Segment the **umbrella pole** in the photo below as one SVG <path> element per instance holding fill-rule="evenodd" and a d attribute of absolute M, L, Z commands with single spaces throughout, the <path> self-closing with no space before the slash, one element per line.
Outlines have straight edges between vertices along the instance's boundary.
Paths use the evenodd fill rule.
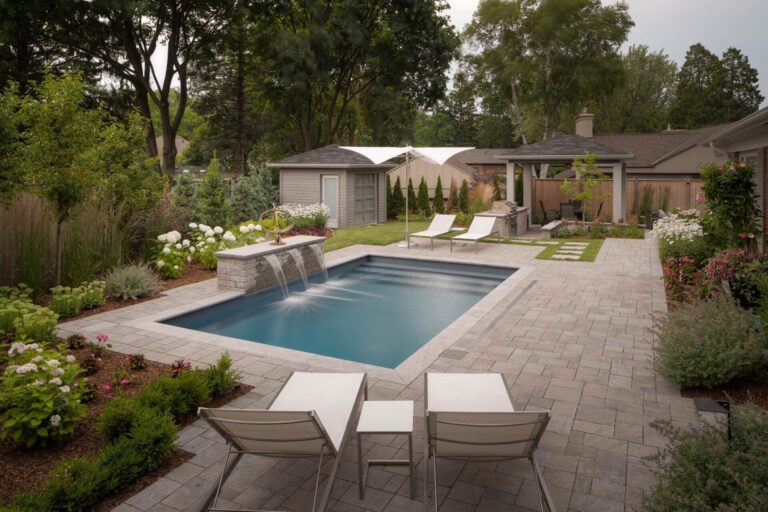
<path fill-rule="evenodd" d="M 405 206 L 405 227 L 406 247 L 410 249 L 409 230 L 409 212 L 408 195 L 409 187 L 408 189 L 409 181 L 409 151 L 406 151 L 405 155 L 406 157 L 406 177 L 405 181 L 406 183 Z"/>

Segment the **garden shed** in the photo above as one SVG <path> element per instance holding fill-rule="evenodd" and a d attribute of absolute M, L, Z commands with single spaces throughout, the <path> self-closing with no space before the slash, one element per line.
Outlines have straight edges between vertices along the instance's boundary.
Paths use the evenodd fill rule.
<path fill-rule="evenodd" d="M 329 209 L 328 228 L 355 226 L 386 221 L 386 172 L 397 164 L 393 162 L 375 163 L 359 153 L 342 148 L 336 145 L 330 145 L 285 158 L 267 165 L 279 170 L 280 204 L 293 203 L 325 203 Z"/>

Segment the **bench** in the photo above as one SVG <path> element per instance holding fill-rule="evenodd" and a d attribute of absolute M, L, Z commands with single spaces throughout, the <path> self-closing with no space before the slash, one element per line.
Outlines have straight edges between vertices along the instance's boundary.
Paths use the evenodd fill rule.
<path fill-rule="evenodd" d="M 556 236 L 558 230 L 563 223 L 561 220 L 556 220 L 542 226 L 541 230 L 544 234 L 544 238 L 552 238 Z"/>

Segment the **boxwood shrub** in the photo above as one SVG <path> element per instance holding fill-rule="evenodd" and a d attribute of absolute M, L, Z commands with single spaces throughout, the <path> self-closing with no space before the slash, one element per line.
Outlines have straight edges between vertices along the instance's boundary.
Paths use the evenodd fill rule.
<path fill-rule="evenodd" d="M 728 296 L 721 294 L 709 300 L 697 300 L 680 304 L 666 316 L 656 320 L 656 332 L 658 336 L 656 351 L 658 371 L 674 382 L 685 387 L 712 387 L 725 384 L 736 378 L 751 377 L 765 364 L 766 331 L 756 323 L 749 312 L 741 308 Z"/>

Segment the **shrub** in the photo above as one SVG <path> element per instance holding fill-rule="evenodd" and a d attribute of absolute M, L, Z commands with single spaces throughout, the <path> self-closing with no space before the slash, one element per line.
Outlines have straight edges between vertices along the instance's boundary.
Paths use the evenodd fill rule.
<path fill-rule="evenodd" d="M 167 279 L 177 279 L 183 274 L 184 268 L 187 262 L 192 260 L 188 248 L 192 243 L 188 240 L 182 241 L 182 236 L 177 230 L 166 233 L 157 236 L 158 243 L 155 255 L 154 264 L 163 277 Z"/>
<path fill-rule="evenodd" d="M 140 423 L 148 421 L 148 417 L 156 414 L 153 409 L 141 403 L 136 399 L 131 397 L 118 397 L 111 400 L 104 409 L 97 421 L 97 426 L 99 431 L 108 442 L 114 442 L 119 438 L 127 435 Z"/>
<path fill-rule="evenodd" d="M 431 216 L 432 212 L 430 206 L 428 188 L 424 177 L 422 175 L 419 185 L 418 189 L 418 193 L 416 201 L 416 210 L 421 213 L 427 216 Z"/>
<path fill-rule="evenodd" d="M 408 178 L 407 195 L 407 203 L 408 211 L 409 215 L 413 213 L 418 213 L 417 203 L 417 199 L 414 187 L 412 178 Z"/>
<path fill-rule="evenodd" d="M 128 356 L 129 368 L 134 371 L 146 369 L 147 365 L 146 360 L 144 355 L 139 353 L 135 353 L 137 354 L 132 354 Z"/>
<path fill-rule="evenodd" d="M 455 213 L 459 211 L 459 196 L 458 187 L 454 178 L 452 178 L 449 187 L 449 196 L 447 204 L 445 209 L 447 213 Z"/>
<path fill-rule="evenodd" d="M 470 213 L 469 200 L 469 187 L 468 183 L 466 179 L 464 179 L 458 192 L 457 201 L 457 208 L 459 212 L 464 213 Z"/>
<path fill-rule="evenodd" d="M 402 191 L 402 186 L 400 181 L 400 177 L 398 176 L 393 187 L 391 201 L 392 201 L 391 210 L 389 207 L 390 213 L 390 218 L 397 218 L 397 216 L 404 214 L 404 210 L 405 198 Z"/>
<path fill-rule="evenodd" d="M 219 160 L 214 156 L 210 163 L 203 179 L 199 184 L 196 191 L 194 203 L 196 218 L 208 224 L 225 226 L 230 224 L 231 218 L 231 206 L 227 196 L 226 188 L 219 169 Z"/>
<path fill-rule="evenodd" d="M 441 214 L 445 213 L 445 212 L 442 183 L 441 182 L 441 177 L 438 175 L 434 192 L 433 207 L 434 213 Z"/>
<path fill-rule="evenodd" d="M 177 377 L 165 376 L 157 379 L 143 388 L 138 398 L 141 404 L 166 412 L 177 418 L 194 412 L 198 406 L 208 401 L 210 397 L 207 386 L 205 375 L 202 371 L 196 370 L 182 373 Z"/>
<path fill-rule="evenodd" d="M 703 386 L 710 387 L 722 385 L 736 378 L 752 376 L 762 365 L 764 356 L 760 338 L 766 333 L 758 331 L 749 313 L 736 305 L 729 297 L 722 296 L 708 301 L 698 300 L 680 305 L 665 318 L 658 319 L 656 329 L 659 340 L 657 347 L 657 364 L 660 372 L 674 382 L 685 387 Z"/>
<path fill-rule="evenodd" d="M 753 260 L 740 268 L 729 280 L 730 289 L 733 296 L 740 306 L 746 309 L 759 309 L 768 295 L 768 261 L 762 260 Z"/>
<path fill-rule="evenodd" d="M 665 215 L 655 223 L 650 235 L 658 241 L 661 258 L 664 259 L 672 257 L 677 258 L 687 256 L 702 264 L 712 255 L 713 250 L 706 241 L 700 219 L 696 210 L 682 212 Z"/>
<path fill-rule="evenodd" d="M 16 299 L 10 300 L 2 299 L 0 303 L 0 331 L 4 333 L 13 332 L 17 339 L 26 338 L 36 341 L 49 341 L 54 339 L 58 315 L 49 309 L 31 303 L 25 299 Z"/>
<path fill-rule="evenodd" d="M 298 229 L 313 228 L 325 228 L 329 212 L 329 208 L 324 203 L 304 204 L 288 203 L 278 207 L 290 214 L 293 218 L 294 227 Z"/>
<path fill-rule="evenodd" d="M 78 334 L 74 334 L 69 336 L 66 340 L 66 347 L 71 350 L 79 350 L 84 348 L 88 345 L 87 339 L 85 336 Z"/>
<path fill-rule="evenodd" d="M 30 302 L 33 290 L 30 287 L 23 283 L 19 283 L 18 285 L 12 287 L 10 286 L 0 286 L 0 299 L 6 299 L 9 301 L 18 300 Z"/>
<path fill-rule="evenodd" d="M 50 289 L 52 294 L 49 304 L 49 308 L 62 318 L 77 316 L 80 312 L 82 308 L 82 290 L 78 288 L 73 288 L 62 286 L 58 286 Z"/>
<path fill-rule="evenodd" d="M 90 353 L 88 356 L 79 363 L 85 375 L 93 375 L 98 372 L 101 367 L 101 358 L 94 353 Z"/>
<path fill-rule="evenodd" d="M 664 283 L 673 300 L 680 302 L 687 300 L 691 294 L 696 285 L 700 283 L 700 272 L 697 267 L 697 262 L 691 258 L 684 256 L 680 258 L 671 258 L 667 259 L 663 266 Z"/>
<path fill-rule="evenodd" d="M 154 272 L 145 264 L 131 264 L 113 269 L 105 278 L 106 284 L 106 293 L 111 297 L 117 298 L 121 300 L 135 300 L 141 298 L 155 295 L 161 288 L 160 280 Z"/>
<path fill-rule="evenodd" d="M 0 435 L 3 438 L 11 437 L 15 442 L 29 447 L 35 445 L 46 445 L 49 441 L 59 439 L 72 433 L 75 423 L 87 415 L 87 409 L 80 403 L 81 389 L 76 379 L 81 372 L 73 356 L 67 356 L 54 349 L 44 349 L 36 343 L 27 344 L 20 341 L 12 344 L 8 352 L 10 364 L 6 369 L 0 390 L 0 407 L 3 411 L 0 417 L 2 428 Z"/>
<path fill-rule="evenodd" d="M 90 282 L 84 282 L 80 285 L 82 308 L 89 309 L 99 306 L 104 305 L 106 301 L 105 296 L 105 292 L 106 282 L 99 280 L 94 280 Z"/>
<path fill-rule="evenodd" d="M 215 399 L 233 390 L 241 375 L 239 371 L 232 369 L 232 360 L 229 353 L 224 353 L 215 364 L 205 370 L 206 381 L 211 399 Z"/>
<path fill-rule="evenodd" d="M 732 438 L 729 443 L 724 426 L 706 424 L 698 430 L 684 431 L 673 427 L 667 422 L 658 422 L 653 425 L 671 440 L 669 446 L 659 459 L 659 483 L 646 498 L 646 507 L 653 512 L 668 512 L 684 510 L 709 511 L 745 511 L 768 510 L 768 453 L 768 412 L 753 405 L 732 406 L 732 419 L 731 426 Z"/>
<path fill-rule="evenodd" d="M 250 166 L 248 174 L 238 181 L 233 190 L 232 197 L 232 213 L 234 222 L 242 222 L 248 219 L 258 219 L 261 213 L 271 208 L 272 204 L 278 200 L 279 192 L 272 179 L 272 172 L 268 167 L 255 168 Z"/>

